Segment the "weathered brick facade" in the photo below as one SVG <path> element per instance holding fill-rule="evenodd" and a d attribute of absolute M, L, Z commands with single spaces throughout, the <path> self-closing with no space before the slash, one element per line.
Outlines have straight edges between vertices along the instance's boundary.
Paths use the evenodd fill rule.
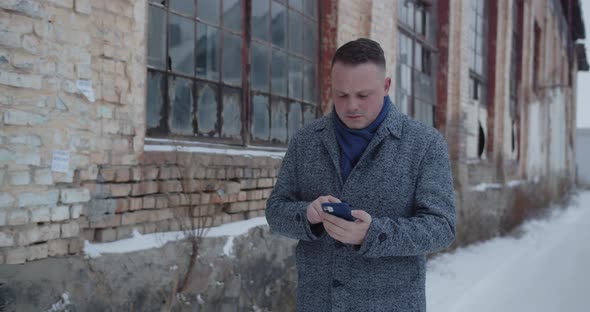
<path fill-rule="evenodd" d="M 19 263 L 48 257 L 80 253 L 84 240 L 105 242 L 129 237 L 135 229 L 143 233 L 182 230 L 189 218 L 215 225 L 264 215 L 265 201 L 270 193 L 280 166 L 280 157 L 250 155 L 248 147 L 233 147 L 244 155 L 223 154 L 224 147 L 211 147 L 219 152 L 179 150 L 157 151 L 147 148 L 162 143 L 146 143 L 146 91 L 147 1 L 115 0 L 8 0 L 0 3 L 0 200 L 0 263 Z M 438 49 L 436 62 L 437 126 L 447 139 L 453 165 L 461 241 L 466 242 L 484 238 L 515 224 L 524 217 L 522 205 L 560 198 L 574 181 L 573 141 L 577 59 L 568 53 L 572 41 L 567 21 L 575 18 L 563 12 L 560 1 L 507 0 L 492 1 L 490 25 L 494 26 L 488 62 L 493 69 L 489 84 L 491 92 L 487 109 L 472 103 L 469 84 L 470 1 L 440 0 L 437 4 Z M 385 0 L 322 0 L 320 4 L 321 46 L 320 90 L 323 114 L 330 110 L 330 60 L 337 46 L 357 37 L 370 37 L 382 43 L 388 65 L 387 73 L 395 87 L 398 46 L 398 2 Z M 523 4 L 515 131 L 510 116 L 510 84 L 513 1 Z M 70 153 L 66 172 L 51 170 L 55 150 Z M 535 22 L 542 27 L 541 55 L 534 56 Z M 483 130 L 486 141 L 484 156 L 478 158 L 479 124 Z M 501 185 L 501 190 L 474 190 L 474 186 L 484 182 Z M 90 82 L 95 99 L 83 95 L 77 84 Z M 524 180 L 524 186 L 514 188 L 507 185 L 510 180 Z M 477 226 L 482 220 L 489 220 L 485 229 Z"/>

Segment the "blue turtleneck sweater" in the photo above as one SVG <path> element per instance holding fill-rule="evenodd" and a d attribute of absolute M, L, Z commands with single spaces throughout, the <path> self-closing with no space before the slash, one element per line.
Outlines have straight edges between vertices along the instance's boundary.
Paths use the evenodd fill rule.
<path fill-rule="evenodd" d="M 391 103 L 389 96 L 385 96 L 382 108 L 379 114 L 373 122 L 364 129 L 349 129 L 335 113 L 334 124 L 336 131 L 336 135 L 341 151 L 341 172 L 343 181 L 345 181 L 354 167 L 360 159 L 364 151 L 372 139 L 378 128 L 386 117 L 390 109 Z"/>

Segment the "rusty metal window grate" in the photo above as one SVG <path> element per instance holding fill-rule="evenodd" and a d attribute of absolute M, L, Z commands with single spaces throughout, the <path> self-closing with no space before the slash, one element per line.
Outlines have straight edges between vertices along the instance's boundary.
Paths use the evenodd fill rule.
<path fill-rule="evenodd" d="M 319 93 L 319 3 L 314 0 L 223 0 L 219 1 L 201 0 L 150 0 L 148 18 L 147 132 L 150 137 L 180 138 L 240 145 L 285 145 L 297 130 L 317 117 Z"/>
<path fill-rule="evenodd" d="M 436 7 L 429 2 L 419 1 L 398 1 L 398 39 L 396 73 L 396 105 L 405 113 L 427 124 L 434 126 L 436 107 L 436 84 L 435 80 L 437 51 L 436 46 Z"/>

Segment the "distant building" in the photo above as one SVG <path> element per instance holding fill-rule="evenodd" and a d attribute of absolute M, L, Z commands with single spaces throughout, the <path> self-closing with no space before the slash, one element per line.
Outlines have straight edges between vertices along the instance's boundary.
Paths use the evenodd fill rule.
<path fill-rule="evenodd" d="M 129 237 L 134 229 L 144 233 L 181 229 L 183 218 L 195 218 L 220 224 L 264 215 L 265 204 L 276 178 L 286 145 L 297 129 L 330 111 L 330 60 L 337 47 L 356 37 L 370 37 L 382 43 L 393 82 L 390 95 L 401 111 L 438 129 L 447 139 L 453 166 L 459 223 L 457 243 L 468 243 L 506 231 L 526 217 L 526 207 L 542 205 L 563 195 L 574 184 L 575 166 L 576 72 L 588 69 L 585 50 L 573 43 L 585 35 L 579 0 L 358 1 L 354 0 L 242 1 L 21 0 L 0 2 L 0 200 L 0 263 L 15 263 L 81 252 L 82 240 L 109 241 Z M 199 212 L 186 217 L 192 202 Z"/>
<path fill-rule="evenodd" d="M 577 176 L 577 182 L 581 187 L 590 188 L 590 128 L 579 128 L 576 132 L 576 154 Z"/>

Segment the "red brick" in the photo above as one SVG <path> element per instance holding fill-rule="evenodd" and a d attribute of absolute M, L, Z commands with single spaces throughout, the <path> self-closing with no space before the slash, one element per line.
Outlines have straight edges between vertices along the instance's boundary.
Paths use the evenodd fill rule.
<path fill-rule="evenodd" d="M 247 200 L 250 201 L 255 200 L 259 200 L 263 198 L 263 191 L 261 190 L 253 190 L 247 192 Z"/>
<path fill-rule="evenodd" d="M 234 213 L 236 214 L 231 214 L 231 222 L 235 222 L 245 220 L 245 213 Z"/>
<path fill-rule="evenodd" d="M 141 174 L 142 180 L 155 180 L 158 178 L 159 172 L 159 167 L 155 166 L 147 166 L 149 167 L 145 167 L 141 168 Z"/>
<path fill-rule="evenodd" d="M 257 183 L 257 187 L 260 188 L 264 188 L 273 187 L 274 183 L 273 179 L 271 178 L 261 178 L 263 179 L 258 179 Z"/>
<path fill-rule="evenodd" d="M 257 210 L 264 209 L 266 206 L 266 201 L 264 200 L 258 200 L 256 201 L 252 201 L 248 202 L 248 210 Z"/>
<path fill-rule="evenodd" d="M 146 210 L 142 211 L 128 212 L 123 214 L 121 220 L 121 224 L 124 225 L 143 223 L 149 221 L 151 211 L 144 211 Z"/>
<path fill-rule="evenodd" d="M 201 195 L 199 194 L 190 194 L 189 197 L 190 201 L 189 205 L 197 205 L 201 204 Z"/>
<path fill-rule="evenodd" d="M 121 213 L 129 210 L 129 200 L 126 198 L 120 198 L 116 200 L 116 213 Z"/>
<path fill-rule="evenodd" d="M 209 204 L 210 202 L 211 195 L 208 193 L 201 193 L 200 198 L 201 196 L 201 204 Z"/>
<path fill-rule="evenodd" d="M 241 180 L 240 185 L 241 183 L 241 189 L 244 190 L 253 189 L 257 188 L 257 180 L 251 179 L 247 179 L 249 180 Z"/>
<path fill-rule="evenodd" d="M 99 242 L 108 242 L 116 240 L 117 233 L 115 229 L 109 228 L 107 229 L 100 229 L 96 230 L 95 235 L 95 240 Z"/>
<path fill-rule="evenodd" d="M 107 186 L 110 191 L 112 197 L 123 197 L 127 196 L 131 193 L 132 185 L 130 184 L 111 184 Z"/>
<path fill-rule="evenodd" d="M 103 168 L 99 170 L 98 181 L 101 182 L 110 182 L 115 180 L 115 174 L 116 170 L 113 168 Z"/>
<path fill-rule="evenodd" d="M 143 208 L 146 209 L 155 209 L 156 207 L 156 197 L 153 196 L 143 197 Z"/>
<path fill-rule="evenodd" d="M 155 222 L 163 220 L 166 220 L 174 218 L 173 210 L 171 209 L 163 209 L 161 210 L 154 210 L 150 211 L 149 218 L 149 222 Z"/>
<path fill-rule="evenodd" d="M 143 209 L 143 198 L 130 198 L 129 201 L 130 205 L 129 206 L 129 210 L 132 211 L 139 210 Z"/>
<path fill-rule="evenodd" d="M 130 181 L 131 177 L 131 172 L 129 168 L 120 168 L 116 170 L 116 176 L 115 181 L 118 182 L 126 182 Z"/>
<path fill-rule="evenodd" d="M 162 195 L 156 197 L 156 207 L 157 209 L 161 209 L 169 207 L 168 202 L 168 197 L 164 195 L 163 197 Z"/>
<path fill-rule="evenodd" d="M 225 212 L 232 213 L 247 211 L 249 208 L 249 202 L 235 202 L 237 203 L 232 203 L 227 206 Z"/>
<path fill-rule="evenodd" d="M 238 201 L 246 201 L 247 199 L 248 193 L 246 191 L 242 191 L 238 193 Z"/>
<path fill-rule="evenodd" d="M 263 190 L 262 191 L 262 198 L 265 199 L 269 198 L 271 194 L 273 189 L 265 189 Z"/>
<path fill-rule="evenodd" d="M 182 186 L 179 180 L 170 180 L 168 181 L 163 181 L 159 182 L 160 184 L 159 191 L 162 193 L 177 193 L 182 192 Z"/>
<path fill-rule="evenodd" d="M 131 170 L 131 180 L 134 181 L 141 181 L 142 179 L 142 172 L 140 167 L 133 167 L 129 170 Z"/>
<path fill-rule="evenodd" d="M 152 181 L 146 181 L 134 184 L 133 184 L 131 196 L 139 196 L 149 194 L 153 194 L 158 193 L 158 182 Z"/>
<path fill-rule="evenodd" d="M 181 174 L 178 167 L 174 166 L 169 166 L 171 167 L 161 167 L 158 179 L 163 180 L 177 179 L 181 178 Z"/>
<path fill-rule="evenodd" d="M 114 215 L 104 215 L 102 220 L 98 221 L 90 221 L 89 224 L 90 228 L 100 228 L 115 227 L 120 225 L 121 223 L 121 214 L 118 214 Z"/>
<path fill-rule="evenodd" d="M 217 193 L 212 193 L 210 199 L 210 203 L 213 204 L 221 204 L 222 202 L 221 196 Z"/>

